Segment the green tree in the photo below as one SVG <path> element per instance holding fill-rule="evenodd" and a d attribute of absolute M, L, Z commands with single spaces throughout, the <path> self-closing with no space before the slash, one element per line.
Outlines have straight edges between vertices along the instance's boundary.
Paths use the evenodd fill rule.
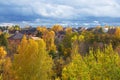
<path fill-rule="evenodd" d="M 99 49 L 95 51 L 94 51 L 91 49 L 88 55 L 87 55 L 83 57 L 79 54 L 78 55 L 77 51 L 73 51 L 75 52 L 73 58 L 72 57 L 72 62 L 64 67 L 62 74 L 62 79 L 65 80 L 119 80 L 120 78 L 120 58 L 118 54 L 119 53 L 116 53 L 113 49 L 111 45 L 109 46 L 108 46 L 102 51 Z M 77 50 L 76 48 L 75 50 Z"/>
<path fill-rule="evenodd" d="M 64 37 L 61 43 L 60 42 L 59 50 L 61 51 L 60 54 L 61 56 L 61 54 L 66 58 L 71 56 L 72 42 L 72 37 L 77 34 L 73 33 L 69 33 L 71 34 L 67 33 Z"/>
<path fill-rule="evenodd" d="M 5 46 L 7 49 L 8 45 L 8 42 L 6 34 L 1 34 L 0 37 L 0 46 Z"/>
<path fill-rule="evenodd" d="M 21 30 L 19 25 L 15 25 L 13 26 L 15 31 L 16 30 L 18 30 L 16 31 Z"/>

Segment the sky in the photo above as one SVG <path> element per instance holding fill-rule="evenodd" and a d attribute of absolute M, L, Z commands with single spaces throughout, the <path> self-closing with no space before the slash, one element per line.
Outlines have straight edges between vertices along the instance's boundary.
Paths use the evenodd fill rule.
<path fill-rule="evenodd" d="M 4 25 L 9 24 L 9 25 L 18 24 L 23 25 L 21 26 L 30 25 L 34 26 L 41 25 L 50 25 L 59 23 L 63 25 L 81 26 L 96 25 L 107 25 L 105 24 L 113 25 L 120 25 L 120 0 L 0 0 L 0 25 Z"/>

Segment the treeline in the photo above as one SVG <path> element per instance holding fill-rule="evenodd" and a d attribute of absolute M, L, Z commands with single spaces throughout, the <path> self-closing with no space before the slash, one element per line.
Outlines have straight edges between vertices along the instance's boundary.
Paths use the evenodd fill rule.
<path fill-rule="evenodd" d="M 27 35 L 24 35 L 20 43 L 21 44 L 16 45 L 15 50 L 12 47 L 7 40 L 7 38 L 6 34 L 1 33 L 0 42 L 0 75 L 0 80 L 119 80 L 120 78 L 120 58 L 119 54 L 120 48 L 120 29 L 119 27 L 115 28 L 113 33 L 108 32 L 104 32 L 101 27 L 97 27 L 92 30 L 83 30 L 79 32 L 73 31 L 72 27 L 64 28 L 59 25 L 55 25 L 51 28 L 41 27 L 36 28 L 37 32 L 36 37 L 40 37 L 36 40 L 27 37 Z M 6 40 L 5 42 L 3 41 Z"/>

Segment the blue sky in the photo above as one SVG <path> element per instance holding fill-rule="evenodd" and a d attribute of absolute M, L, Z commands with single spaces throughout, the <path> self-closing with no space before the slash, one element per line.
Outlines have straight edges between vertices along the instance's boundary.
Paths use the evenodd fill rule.
<path fill-rule="evenodd" d="M 6 23 L 10 24 L 14 24 L 14 23 L 22 25 L 29 25 L 27 24 L 34 25 L 44 25 L 49 24 L 60 23 L 65 25 L 70 24 L 76 25 L 81 24 L 86 25 L 95 24 L 97 25 L 111 23 L 118 25 L 119 25 L 120 19 L 120 0 L 0 0 L 0 23 L 2 24 L 6 24 Z"/>

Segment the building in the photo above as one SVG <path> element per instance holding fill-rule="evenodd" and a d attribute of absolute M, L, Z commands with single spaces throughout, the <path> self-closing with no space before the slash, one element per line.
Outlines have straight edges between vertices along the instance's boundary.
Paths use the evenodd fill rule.
<path fill-rule="evenodd" d="M 17 31 L 16 32 L 16 33 L 8 38 L 9 44 L 19 44 L 21 41 L 23 37 L 23 34 Z"/>

